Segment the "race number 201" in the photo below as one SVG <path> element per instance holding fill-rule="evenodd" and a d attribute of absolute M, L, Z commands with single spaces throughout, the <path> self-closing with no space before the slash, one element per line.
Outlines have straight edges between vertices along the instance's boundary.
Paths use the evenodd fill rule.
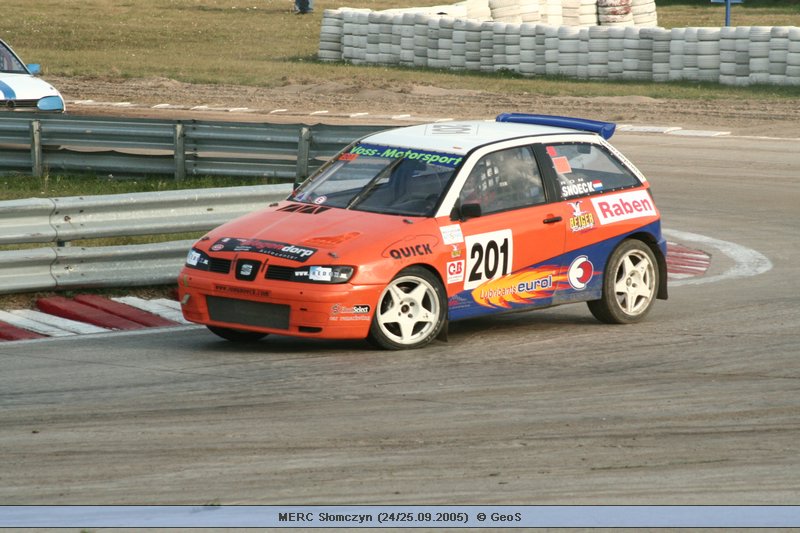
<path fill-rule="evenodd" d="M 464 289 L 468 290 L 477 287 L 487 281 L 501 277 L 508 274 L 512 271 L 513 259 L 513 241 L 511 229 L 506 229 L 475 235 L 465 236 L 465 243 L 467 250 L 467 274 L 464 284 Z"/>

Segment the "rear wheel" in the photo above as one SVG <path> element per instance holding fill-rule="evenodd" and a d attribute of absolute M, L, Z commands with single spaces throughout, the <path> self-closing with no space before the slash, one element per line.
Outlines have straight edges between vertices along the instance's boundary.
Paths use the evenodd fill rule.
<path fill-rule="evenodd" d="M 420 348 L 430 343 L 441 331 L 446 321 L 446 295 L 441 283 L 435 275 L 423 267 L 414 266 L 403 270 L 389 283 L 380 296 L 370 329 L 369 338 L 377 346 L 387 349 L 396 350 Z"/>
<path fill-rule="evenodd" d="M 257 341 L 266 336 L 267 334 L 258 332 L 234 329 L 215 326 L 206 326 L 210 331 L 220 337 L 233 342 L 252 342 Z"/>
<path fill-rule="evenodd" d="M 649 312 L 656 298 L 659 281 L 658 263 L 651 249 L 644 243 L 634 238 L 622 242 L 610 256 L 604 274 L 602 299 L 587 302 L 590 311 L 599 320 L 606 323 L 619 324 L 633 323 L 642 320 Z"/>

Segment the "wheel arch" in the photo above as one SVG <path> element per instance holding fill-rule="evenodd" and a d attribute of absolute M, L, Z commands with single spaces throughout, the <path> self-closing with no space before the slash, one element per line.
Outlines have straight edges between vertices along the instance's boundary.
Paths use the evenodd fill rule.
<path fill-rule="evenodd" d="M 658 263 L 659 273 L 659 287 L 656 295 L 657 299 L 668 300 L 668 292 L 667 279 L 668 275 L 666 258 L 656 238 L 651 233 L 643 232 L 639 232 L 627 237 L 641 241 L 649 247 L 655 256 Z"/>

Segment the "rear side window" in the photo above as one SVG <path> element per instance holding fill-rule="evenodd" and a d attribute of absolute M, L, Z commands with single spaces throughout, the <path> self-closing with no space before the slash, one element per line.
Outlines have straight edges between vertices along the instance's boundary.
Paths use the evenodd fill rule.
<path fill-rule="evenodd" d="M 558 192 L 562 200 L 642 185 L 639 179 L 631 172 L 614 156 L 602 146 L 589 143 L 556 143 L 546 145 L 546 151 L 557 179 Z"/>

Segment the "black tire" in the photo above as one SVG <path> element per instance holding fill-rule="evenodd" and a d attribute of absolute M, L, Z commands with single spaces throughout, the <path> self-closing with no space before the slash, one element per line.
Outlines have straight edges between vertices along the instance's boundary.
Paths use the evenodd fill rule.
<path fill-rule="evenodd" d="M 601 322 L 612 324 L 627 324 L 641 321 L 650 311 L 658 293 L 659 287 L 659 265 L 654 254 L 648 245 L 636 239 L 629 239 L 622 242 L 610 256 L 605 269 L 601 299 L 587 302 L 590 312 Z"/>
<path fill-rule="evenodd" d="M 209 325 L 207 328 L 213 333 L 220 337 L 233 342 L 255 342 L 266 336 L 268 334 L 252 331 L 240 330 Z"/>
<path fill-rule="evenodd" d="M 427 269 L 416 265 L 402 270 L 386 287 L 379 298 L 369 333 L 369 340 L 378 347 L 391 350 L 416 349 L 427 345 L 437 337 L 446 323 L 447 311 L 447 300 L 445 291 L 439 279 Z"/>

